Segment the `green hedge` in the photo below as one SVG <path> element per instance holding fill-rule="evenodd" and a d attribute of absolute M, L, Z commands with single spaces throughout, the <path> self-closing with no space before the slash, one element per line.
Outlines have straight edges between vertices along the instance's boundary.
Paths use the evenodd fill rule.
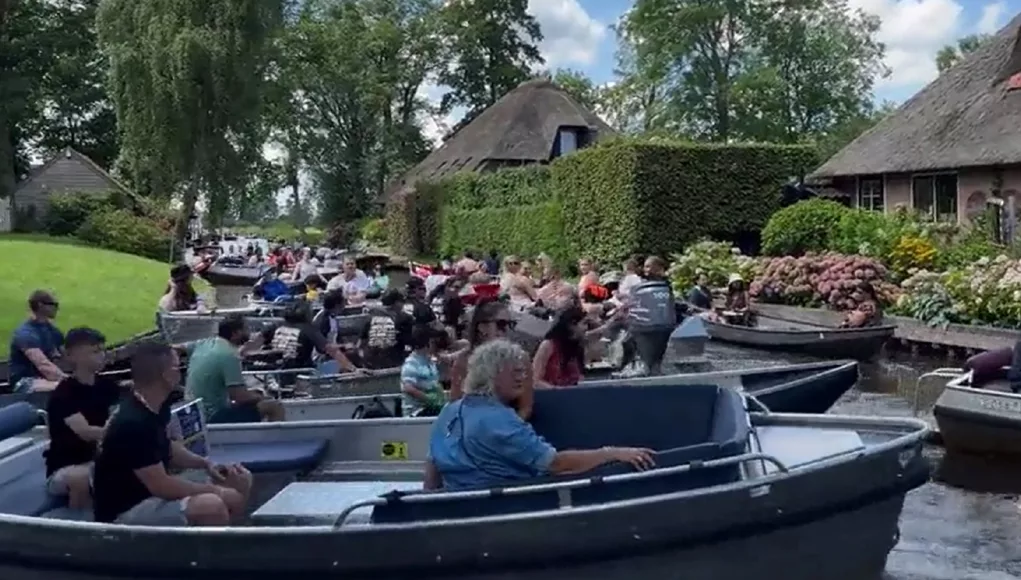
<path fill-rule="evenodd" d="M 76 233 L 76 237 L 94 246 L 137 255 L 161 261 L 166 261 L 169 257 L 171 235 L 159 228 L 151 219 L 136 215 L 126 210 L 108 210 L 94 213 L 88 217 Z"/>
<path fill-rule="evenodd" d="M 388 238 L 393 249 L 409 255 L 434 255 L 438 250 L 453 254 L 468 248 L 531 255 L 541 251 L 569 258 L 585 255 L 604 263 L 615 263 L 636 252 L 666 255 L 704 237 L 725 238 L 762 229 L 770 215 L 780 207 L 782 186 L 816 165 L 815 150 L 808 146 L 695 144 L 629 139 L 613 139 L 557 160 L 548 166 L 533 166 L 482 174 L 462 173 L 437 183 L 417 183 L 414 191 L 398 197 L 388 207 L 387 220 Z M 506 211 L 472 214 L 496 208 Z M 550 207 L 562 208 L 559 216 Z"/>
<path fill-rule="evenodd" d="M 854 211 L 834 201 L 822 198 L 814 198 L 796 203 L 781 210 L 772 215 L 762 232 L 762 252 L 767 255 L 776 256 L 792 255 L 797 256 L 810 252 L 824 252 L 835 248 L 835 242 L 843 219 Z"/>

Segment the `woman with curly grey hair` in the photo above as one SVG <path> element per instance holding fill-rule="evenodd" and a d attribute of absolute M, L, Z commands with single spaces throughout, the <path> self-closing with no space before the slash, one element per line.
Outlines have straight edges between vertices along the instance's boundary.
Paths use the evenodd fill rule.
<path fill-rule="evenodd" d="M 523 482 L 536 477 L 580 474 L 614 461 L 628 463 L 641 470 L 653 467 L 652 451 L 648 449 L 611 447 L 589 450 L 557 450 L 536 433 L 534 429 L 516 413 L 513 406 L 531 380 L 529 358 L 521 347 L 504 339 L 495 339 L 476 348 L 468 362 L 468 372 L 463 384 L 464 397 L 445 406 L 433 425 L 430 441 L 425 483 L 426 489 L 458 490 L 499 486 Z"/>

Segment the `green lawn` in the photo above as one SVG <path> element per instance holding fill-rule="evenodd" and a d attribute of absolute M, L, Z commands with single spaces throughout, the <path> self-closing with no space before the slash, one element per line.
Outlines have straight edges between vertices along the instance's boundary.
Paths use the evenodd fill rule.
<path fill-rule="evenodd" d="M 169 278 L 169 265 L 132 255 L 75 245 L 74 241 L 36 236 L 0 236 L 0 305 L 0 339 L 3 350 L 0 358 L 7 358 L 6 349 L 13 331 L 27 316 L 27 297 L 35 288 L 53 291 L 60 304 L 57 325 L 64 331 L 76 326 L 89 325 L 103 332 L 111 344 L 153 329 L 156 306 Z"/>

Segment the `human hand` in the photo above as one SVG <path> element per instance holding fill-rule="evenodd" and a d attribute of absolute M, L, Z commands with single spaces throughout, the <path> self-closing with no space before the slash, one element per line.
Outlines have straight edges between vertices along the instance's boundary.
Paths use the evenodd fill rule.
<path fill-rule="evenodd" d="M 204 469 L 209 476 L 212 482 L 216 484 L 223 484 L 225 481 L 229 471 L 229 467 L 221 464 L 217 464 L 211 461 L 207 461 Z"/>
<path fill-rule="evenodd" d="M 608 449 L 614 460 L 630 464 L 638 470 L 643 471 L 655 467 L 655 462 L 653 458 L 654 450 L 643 448 L 621 447 L 612 447 Z"/>

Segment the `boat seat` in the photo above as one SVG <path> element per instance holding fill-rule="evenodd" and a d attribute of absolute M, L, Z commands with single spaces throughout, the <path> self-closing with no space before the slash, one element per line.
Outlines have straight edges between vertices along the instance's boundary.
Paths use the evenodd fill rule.
<path fill-rule="evenodd" d="M 32 429 L 40 424 L 40 414 L 38 408 L 27 402 L 17 402 L 0 408 L 0 440 L 6 439 L 20 435 Z"/>
<path fill-rule="evenodd" d="M 253 473 L 294 472 L 307 472 L 316 468 L 325 456 L 329 445 L 329 440 L 311 440 L 283 442 L 220 444 L 212 446 L 209 457 L 220 464 L 240 463 Z"/>
<path fill-rule="evenodd" d="M 745 452 L 749 434 L 743 397 L 731 389 L 698 385 L 679 387 L 577 387 L 571 393 L 592 390 L 592 396 L 583 397 L 562 411 L 569 420 L 555 421 L 549 401 L 559 404 L 568 398 L 545 396 L 554 393 L 565 393 L 569 390 L 536 391 L 535 428 L 559 449 L 591 449 L 607 445 L 648 447 L 659 450 L 655 457 L 658 470 L 695 462 L 704 462 L 740 455 Z M 508 487 L 553 483 L 582 478 L 592 478 L 591 485 L 570 490 L 570 506 L 583 506 L 660 495 L 732 482 L 740 480 L 739 464 L 710 468 L 698 468 L 676 473 L 649 472 L 645 477 L 622 481 L 605 481 L 603 477 L 634 472 L 629 464 L 613 463 L 579 476 L 546 477 L 519 482 Z M 428 492 L 386 494 L 388 502 L 373 509 L 371 521 L 379 523 L 399 523 L 489 516 L 559 509 L 566 501 L 560 490 L 550 489 L 523 494 L 494 493 L 472 499 L 451 494 L 449 499 L 434 499 L 426 502 L 404 501 L 406 497 Z M 604 421 L 603 428 L 593 427 L 590 421 Z M 647 390 L 658 391 L 654 397 L 641 393 Z M 685 444 L 670 446 L 671 441 Z M 641 400 L 642 408 L 635 406 Z"/>

